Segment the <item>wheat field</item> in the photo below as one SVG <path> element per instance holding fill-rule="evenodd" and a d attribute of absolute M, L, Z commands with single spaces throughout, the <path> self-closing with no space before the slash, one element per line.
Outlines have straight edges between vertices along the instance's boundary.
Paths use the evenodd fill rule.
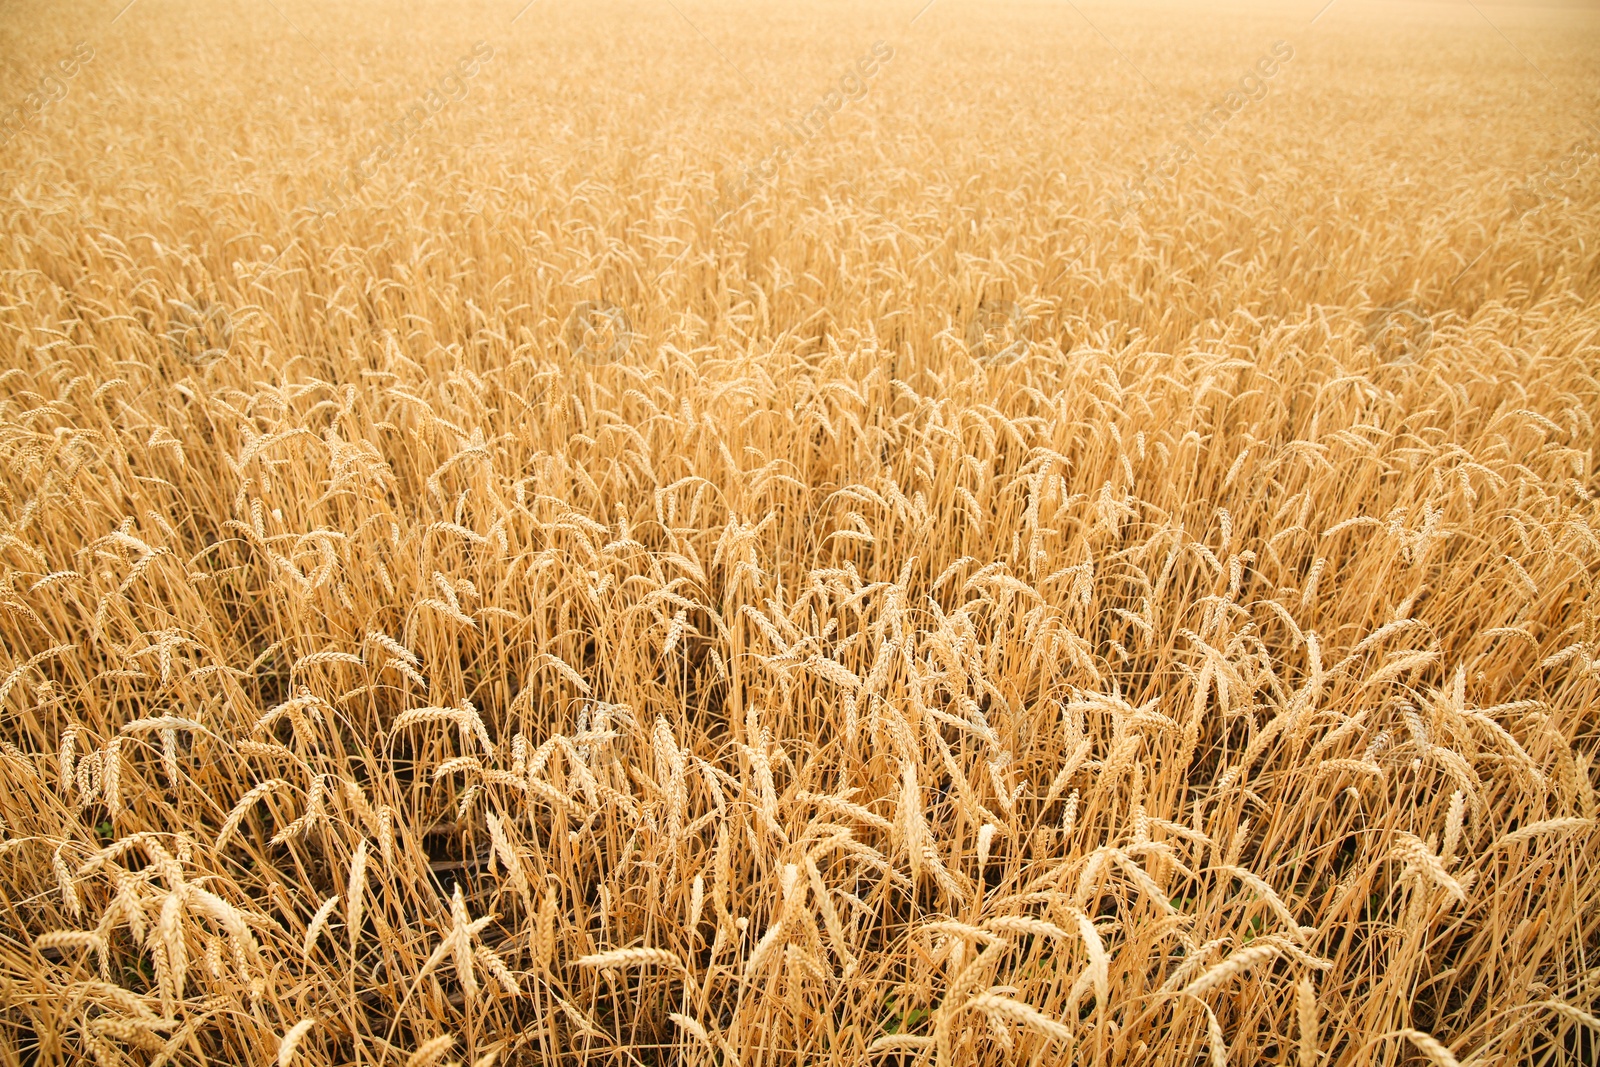
<path fill-rule="evenodd" d="M 631 0 L 315 5 L 302 0 L 14 2 L 0 9 L 0 346 L 0 1060 L 3 1064 L 915 1065 L 1594 1064 L 1600 1054 L 1600 596 L 1600 247 L 1600 11 L 1586 4 L 902 2 Z"/>

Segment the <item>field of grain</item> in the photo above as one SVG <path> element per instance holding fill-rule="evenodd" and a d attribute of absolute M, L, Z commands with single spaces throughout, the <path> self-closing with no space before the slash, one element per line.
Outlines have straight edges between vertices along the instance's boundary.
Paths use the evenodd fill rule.
<path fill-rule="evenodd" d="M 0 1064 L 924 1065 L 1593 1064 L 1600 1053 L 1600 497 L 1594 424 L 1600 417 L 1600 11 L 1587 4 L 1021 2 L 628 0 L 319 5 L 302 0 L 16 0 L 0 9 L 0 698 Z"/>

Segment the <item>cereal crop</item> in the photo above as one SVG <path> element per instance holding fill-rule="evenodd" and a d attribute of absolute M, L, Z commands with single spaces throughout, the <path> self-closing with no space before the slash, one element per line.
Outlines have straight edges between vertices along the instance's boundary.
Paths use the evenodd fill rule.
<path fill-rule="evenodd" d="M 1600 15 L 1592 6 L 1346 1 L 1275 4 L 627 0 L 318 5 L 299 0 L 13 0 L 0 17 L 0 753 L 0 1063 L 132 1065 L 1223 1065 L 1593 1064 L 1600 1055 L 1600 501 L 1595 424 L 1600 417 Z"/>

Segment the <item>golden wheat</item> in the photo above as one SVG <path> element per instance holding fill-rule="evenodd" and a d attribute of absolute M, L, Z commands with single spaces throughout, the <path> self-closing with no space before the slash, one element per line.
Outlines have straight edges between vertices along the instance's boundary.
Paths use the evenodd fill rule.
<path fill-rule="evenodd" d="M 1308 2 L 1303 6 L 772 3 L 476 0 L 414 7 L 140 3 L 7 7 L 0 281 L 0 1064 L 1012 1064 L 1584 1064 L 1599 1046 L 1600 479 L 1600 247 L 1594 106 L 1600 21 L 1581 5 Z"/>

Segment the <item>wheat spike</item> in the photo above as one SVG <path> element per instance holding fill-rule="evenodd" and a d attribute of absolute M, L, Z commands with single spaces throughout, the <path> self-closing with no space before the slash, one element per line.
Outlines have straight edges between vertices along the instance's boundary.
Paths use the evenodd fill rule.
<path fill-rule="evenodd" d="M 278 1067 L 287 1067 L 293 1059 L 296 1051 L 300 1043 L 306 1035 L 316 1024 L 317 1020 L 313 1018 L 306 1018 L 299 1021 L 286 1032 L 279 1045 L 277 1060 Z"/>
<path fill-rule="evenodd" d="M 1445 1046 L 1430 1034 L 1412 1029 L 1403 1029 L 1397 1032 L 1409 1041 L 1437 1067 L 1460 1067 L 1459 1061 Z"/>
<path fill-rule="evenodd" d="M 676 955 L 666 950 L 649 948 L 619 950 L 587 955 L 574 961 L 578 966 L 600 968 L 654 967 L 665 967 L 682 970 L 683 965 Z"/>
<path fill-rule="evenodd" d="M 405 1067 L 432 1067 L 454 1046 L 456 1039 L 453 1034 L 443 1034 L 421 1044 L 406 1058 Z"/>
<path fill-rule="evenodd" d="M 314 949 L 317 941 L 332 912 L 341 899 L 337 893 L 328 898 L 320 905 L 307 927 L 306 933 L 303 941 L 302 954 L 309 960 Z"/>
<path fill-rule="evenodd" d="M 972 1009 L 1008 1018 L 1063 1044 L 1070 1045 L 1074 1039 L 1071 1029 L 1046 1015 L 1031 1006 L 996 993 L 986 992 L 973 997 L 969 1004 Z"/>
<path fill-rule="evenodd" d="M 214 845 L 219 850 L 225 846 L 242 823 L 245 816 L 254 805 L 266 797 L 289 788 L 289 784 L 281 779 L 270 779 L 253 787 L 243 795 L 230 811 L 217 835 Z"/>
<path fill-rule="evenodd" d="M 1271 960 L 1283 954 L 1284 948 L 1277 944 L 1267 943 L 1241 949 L 1209 969 L 1182 990 L 1184 995 L 1200 998 L 1206 993 L 1221 986 L 1242 972 L 1257 964 Z"/>
<path fill-rule="evenodd" d="M 1316 1067 L 1319 1061 L 1317 1001 L 1314 987 L 1309 978 L 1301 978 L 1296 985 L 1296 1001 L 1298 1028 L 1298 1043 L 1297 1048 L 1300 1067 Z"/>

